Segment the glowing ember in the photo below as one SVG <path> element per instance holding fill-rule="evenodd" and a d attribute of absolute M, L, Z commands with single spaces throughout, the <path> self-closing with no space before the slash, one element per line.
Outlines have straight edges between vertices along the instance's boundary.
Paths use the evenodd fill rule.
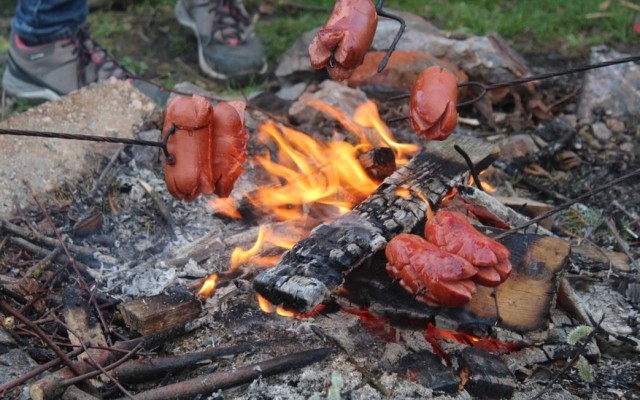
<path fill-rule="evenodd" d="M 266 313 L 275 313 L 280 316 L 292 318 L 295 317 L 304 317 L 304 315 L 295 313 L 294 311 L 287 310 L 281 306 L 275 306 L 259 294 L 256 294 L 259 306 L 262 311 Z"/>
<path fill-rule="evenodd" d="M 200 296 L 207 297 L 211 297 L 216 287 L 217 282 L 219 278 L 217 274 L 213 274 L 206 279 L 197 294 Z"/>

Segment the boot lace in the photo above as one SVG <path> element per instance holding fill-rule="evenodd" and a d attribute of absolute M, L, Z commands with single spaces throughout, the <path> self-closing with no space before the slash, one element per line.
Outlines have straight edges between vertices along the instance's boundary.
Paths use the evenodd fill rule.
<path fill-rule="evenodd" d="M 94 82 L 106 80 L 110 78 L 123 79 L 123 80 L 133 78 L 133 74 L 116 60 L 108 51 L 92 39 L 88 31 L 88 27 L 82 27 L 75 36 L 71 42 L 74 46 L 74 52 L 78 57 L 77 78 L 78 76 L 78 87 L 83 87 Z"/>
<path fill-rule="evenodd" d="M 217 41 L 234 46 L 242 43 L 245 39 L 248 32 L 248 28 L 251 23 L 250 18 L 243 7 L 233 0 L 214 0 L 208 12 L 213 15 L 212 35 Z"/>

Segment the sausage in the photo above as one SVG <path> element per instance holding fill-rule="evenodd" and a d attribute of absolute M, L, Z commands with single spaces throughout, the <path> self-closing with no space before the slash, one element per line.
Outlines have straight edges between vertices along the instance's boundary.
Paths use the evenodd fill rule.
<path fill-rule="evenodd" d="M 222 102 L 214 108 L 206 98 L 197 95 L 190 97 L 176 97 L 168 104 L 163 127 L 163 139 L 170 134 L 167 144 L 167 150 L 173 157 L 173 162 L 165 162 L 165 181 L 170 194 L 180 200 L 193 201 L 201 194 L 209 195 L 214 193 L 221 197 L 228 197 L 236 180 L 242 171 L 242 164 L 246 157 L 246 146 L 248 135 L 243 124 L 242 112 L 231 105 Z"/>
<path fill-rule="evenodd" d="M 398 279 L 404 289 L 415 296 L 417 300 L 433 306 L 454 307 L 463 305 L 469 302 L 477 287 L 470 278 L 476 275 L 478 269 L 462 258 L 441 249 L 417 235 L 402 233 L 392 239 L 386 247 L 385 252 L 388 262 L 386 266 L 387 271 L 391 277 Z"/>
<path fill-rule="evenodd" d="M 504 245 L 482 234 L 471 225 L 464 215 L 453 211 L 440 210 L 426 223 L 425 234 L 428 241 L 447 251 L 463 258 L 479 269 L 477 273 L 472 279 L 480 285 L 494 287 L 499 285 L 508 278 L 512 270 L 512 266 L 509 260 L 510 252 Z"/>
<path fill-rule="evenodd" d="M 372 43 L 377 26 L 378 15 L 371 0 L 337 0 L 332 12 L 323 27 L 319 31 L 310 44 L 309 53 L 311 64 L 314 69 L 321 69 L 326 67 L 333 80 L 344 80 L 351 76 L 354 70 L 363 63 L 364 57 Z"/>
<path fill-rule="evenodd" d="M 415 132 L 429 140 L 444 140 L 449 136 L 457 124 L 458 116 L 456 107 L 458 92 L 458 84 L 453 72 L 435 65 L 422 71 L 413 84 L 410 96 L 410 121 Z"/>

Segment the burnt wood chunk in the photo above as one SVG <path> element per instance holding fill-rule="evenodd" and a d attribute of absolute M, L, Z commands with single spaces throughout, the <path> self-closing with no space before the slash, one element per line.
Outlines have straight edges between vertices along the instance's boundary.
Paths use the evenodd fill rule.
<path fill-rule="evenodd" d="M 423 386 L 431 389 L 435 392 L 441 392 L 451 394 L 455 393 L 459 390 L 460 380 L 452 371 L 449 367 L 445 365 L 442 358 L 429 351 L 424 350 L 413 354 L 409 354 L 401 359 L 395 372 L 399 375 L 416 382 Z"/>
<path fill-rule="evenodd" d="M 159 331 L 182 325 L 198 316 L 201 310 L 201 305 L 199 301 L 189 293 L 185 292 L 177 292 L 169 294 L 162 294 L 134 300 L 129 302 L 120 304 L 118 307 L 122 315 L 126 325 L 131 329 L 145 335 L 151 334 Z"/>
<path fill-rule="evenodd" d="M 516 383 L 515 379 L 504 362 L 499 357 L 474 347 L 468 347 L 461 351 L 459 358 L 460 372 L 462 384 L 473 398 L 492 399 L 509 398 L 514 394 Z"/>
<path fill-rule="evenodd" d="M 426 220 L 427 200 L 433 205 L 438 205 L 442 199 L 455 185 L 463 183 L 467 175 L 467 165 L 453 147 L 454 143 L 465 149 L 478 169 L 485 169 L 497 156 L 498 151 L 493 145 L 471 138 L 452 137 L 443 142 L 429 142 L 428 147 L 419 153 L 406 165 L 387 178 L 372 195 L 349 212 L 331 222 L 322 224 L 315 228 L 306 239 L 299 242 L 283 255 L 277 266 L 258 275 L 254 281 L 255 290 L 272 303 L 300 312 L 309 312 L 343 283 L 346 274 L 376 252 L 384 248 L 390 239 L 403 232 L 409 232 Z"/>
<path fill-rule="evenodd" d="M 379 181 L 383 180 L 392 174 L 396 169 L 395 155 L 392 149 L 385 147 L 380 147 L 378 148 L 374 148 L 358 155 L 358 159 L 360 163 L 370 177 Z"/>

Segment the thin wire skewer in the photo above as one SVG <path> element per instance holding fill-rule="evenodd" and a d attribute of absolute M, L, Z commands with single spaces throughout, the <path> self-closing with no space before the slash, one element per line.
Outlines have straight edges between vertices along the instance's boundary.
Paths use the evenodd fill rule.
<path fill-rule="evenodd" d="M 636 55 L 618 59 L 580 66 L 561 71 L 547 73 L 501 82 L 490 84 L 486 84 L 475 81 L 466 82 L 458 84 L 458 88 L 467 87 L 476 87 L 480 89 L 480 93 L 475 97 L 469 100 L 455 104 L 458 108 L 475 103 L 484 97 L 488 91 L 504 87 L 517 85 L 534 81 L 546 79 L 559 76 L 582 72 L 593 69 L 607 67 L 613 65 L 631 62 L 640 61 L 640 55 Z M 392 101 L 409 98 L 411 94 L 405 94 L 390 98 L 389 101 Z M 405 116 L 388 120 L 385 122 L 390 123 L 410 118 Z"/>
<path fill-rule="evenodd" d="M 53 132 L 33 131 L 10 129 L 0 129 L 0 134 L 19 136 L 38 137 L 73 140 L 90 141 L 96 142 L 119 143 L 133 145 L 137 145 L 157 147 L 161 148 L 166 159 L 167 159 L 167 163 L 171 164 L 175 161 L 173 156 L 168 152 L 167 145 L 168 139 L 175 131 L 175 126 L 173 126 L 165 137 L 160 142 L 137 139 L 119 138 L 104 136 L 98 136 Z"/>

